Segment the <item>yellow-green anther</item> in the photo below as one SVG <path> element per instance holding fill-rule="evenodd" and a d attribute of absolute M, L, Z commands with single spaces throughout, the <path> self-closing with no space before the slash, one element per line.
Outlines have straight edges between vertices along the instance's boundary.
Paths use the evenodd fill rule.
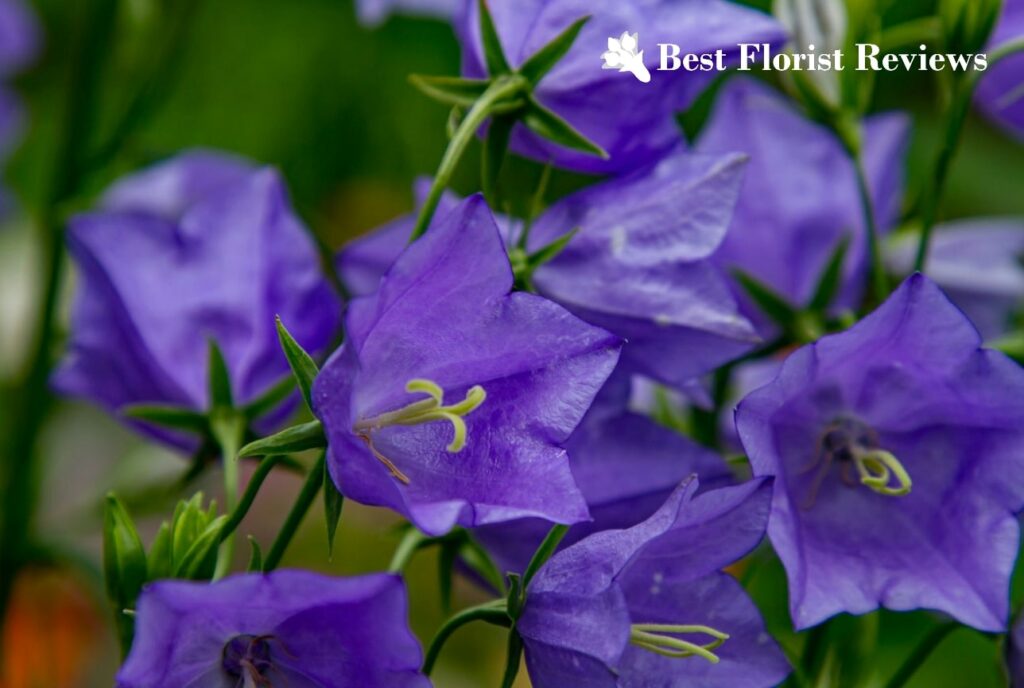
<path fill-rule="evenodd" d="M 631 644 L 659 655 L 672 658 L 687 658 L 697 656 L 715 664 L 721 659 L 712 651 L 720 646 L 728 639 L 729 635 L 711 627 L 702 625 L 635 624 L 631 626 L 630 637 Z M 673 636 L 684 634 L 701 634 L 710 636 L 714 639 L 702 645 Z"/>
<path fill-rule="evenodd" d="M 862 483 L 877 493 L 888 496 L 904 496 L 910 493 L 912 486 L 912 481 L 908 473 L 900 461 L 890 452 L 878 449 L 867 451 L 854 452 L 854 461 Z M 891 485 L 894 477 L 895 484 Z"/>

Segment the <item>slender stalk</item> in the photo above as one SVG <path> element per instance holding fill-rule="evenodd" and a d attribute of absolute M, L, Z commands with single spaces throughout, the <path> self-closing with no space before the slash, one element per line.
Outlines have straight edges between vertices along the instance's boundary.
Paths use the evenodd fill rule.
<path fill-rule="evenodd" d="M 519 671 L 523 650 L 523 643 L 520 635 L 514 628 L 509 631 L 506 659 L 506 664 L 501 686 L 503 688 L 512 688 Z"/>
<path fill-rule="evenodd" d="M 445 643 L 454 632 L 463 626 L 476 621 L 484 621 L 497 625 L 510 626 L 511 622 L 505 609 L 505 600 L 497 600 L 485 604 L 465 609 L 455 614 L 446 621 L 434 636 L 426 652 L 423 667 L 423 673 L 429 677 Z"/>
<path fill-rule="evenodd" d="M 225 511 L 231 512 L 236 508 L 239 478 L 239 462 L 238 453 L 244 437 L 246 422 L 245 417 L 231 413 L 216 419 L 213 423 L 213 433 L 220 449 L 224 478 Z M 221 546 L 219 551 L 214 576 L 214 580 L 225 576 L 230 567 L 234 548 L 234 536 L 229 532 L 221 538 Z"/>
<path fill-rule="evenodd" d="M 222 527 L 220 534 L 220 538 L 222 542 L 235 532 L 247 514 L 265 480 L 276 466 L 286 461 L 288 457 L 284 455 L 270 455 L 263 458 L 251 477 L 244 493 Z"/>
<path fill-rule="evenodd" d="M 409 529 L 403 537 L 395 551 L 389 564 L 388 571 L 394 573 L 402 573 L 405 569 L 417 551 L 422 548 L 429 538 L 421 533 L 418 529 L 410 525 Z"/>
<path fill-rule="evenodd" d="M 889 296 L 889 286 L 884 267 L 874 206 L 863 163 L 863 157 L 859 152 L 851 153 L 851 159 L 854 165 L 859 199 L 867 233 L 869 256 L 869 266 L 868 275 L 870 294 L 875 305 L 882 303 Z"/>
<path fill-rule="evenodd" d="M 902 688 L 912 677 L 920 667 L 924 664 L 931 654 L 949 634 L 959 628 L 959 624 L 948 622 L 932 630 L 910 655 L 885 686 L 885 688 Z"/>
<path fill-rule="evenodd" d="M 321 452 L 316 464 L 307 477 L 294 504 L 263 562 L 263 572 L 269 572 L 276 568 L 305 516 L 322 486 L 324 472 L 325 452 Z"/>
<path fill-rule="evenodd" d="M 496 78 L 487 89 L 476 101 L 458 126 L 450 140 L 432 182 L 431 189 L 418 215 L 416 224 L 410 238 L 410 242 L 415 241 L 425 233 L 435 212 L 443 193 L 450 183 L 451 178 L 468 145 L 484 122 L 524 91 L 526 83 L 523 78 L 515 75 L 509 75 Z"/>

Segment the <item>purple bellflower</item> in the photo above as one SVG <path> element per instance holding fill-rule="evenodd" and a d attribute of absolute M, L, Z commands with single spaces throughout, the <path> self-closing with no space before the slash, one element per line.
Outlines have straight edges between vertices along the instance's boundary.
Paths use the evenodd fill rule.
<path fill-rule="evenodd" d="M 983 111 L 1019 138 L 1024 137 L 1024 52 L 1020 52 L 1004 59 L 990 69 L 980 81 L 976 94 L 976 101 Z M 999 20 L 993 32 L 988 49 L 989 53 L 1008 42 L 1024 38 L 1024 0 L 1006 0 Z"/>
<path fill-rule="evenodd" d="M 751 323 L 742 316 L 726 280 L 710 258 L 725 237 L 742 177 L 744 158 L 736 155 L 692 155 L 678 149 L 659 162 L 577 192 L 557 202 L 532 222 L 523 247 L 523 224 L 499 219 L 511 254 L 532 254 L 578 229 L 558 256 L 535 269 L 529 278 L 538 293 L 558 303 L 586 321 L 609 330 L 629 342 L 623 350 L 623 365 L 634 372 L 683 389 L 695 378 L 748 351 L 759 341 Z M 394 259 L 406 241 L 415 218 L 402 217 L 344 248 L 337 261 L 344 281 L 358 294 L 375 290 L 381 273 Z M 456 201 L 449 195 L 442 199 L 442 207 L 448 207 Z"/>
<path fill-rule="evenodd" d="M 530 582 L 516 630 L 522 635 L 530 678 L 535 688 L 633 688 L 682 685 L 721 688 L 776 686 L 790 672 L 786 659 L 765 630 L 759 612 L 737 581 L 720 570 L 755 548 L 763 536 L 771 495 L 771 483 L 759 480 L 694 495 L 698 486 L 695 478 L 676 489 L 662 507 L 647 520 L 631 528 L 599 532 L 554 555 Z"/>
<path fill-rule="evenodd" d="M 867 265 L 867 243 L 854 168 L 839 141 L 829 130 L 804 118 L 777 91 L 752 80 L 736 77 L 720 91 L 712 114 L 697 143 L 698 150 L 710 152 L 739 151 L 751 156 L 730 230 L 714 259 L 726 270 L 741 270 L 766 284 L 798 306 L 808 302 L 830 258 L 844 236 L 851 238 L 839 300 L 840 306 L 854 305 L 863 288 Z M 907 123 L 902 115 L 880 115 L 867 120 L 864 159 L 878 223 L 882 232 L 890 228 L 898 216 L 901 195 L 903 152 L 907 138 Z M 745 296 L 741 299 L 750 318 L 759 317 L 756 307 Z"/>
<path fill-rule="evenodd" d="M 253 401 L 288 374 L 289 368 L 276 337 L 275 314 L 287 323 L 296 339 L 310 350 L 320 351 L 330 344 L 340 321 L 340 302 L 321 273 L 317 248 L 290 206 L 282 178 L 272 169 L 255 167 L 234 157 L 191 151 L 115 184 L 106 194 L 99 210 L 72 218 L 68 238 L 70 250 L 80 270 L 81 282 L 74 305 L 71 340 L 67 355 L 55 375 L 54 384 L 63 393 L 92 400 L 113 412 L 133 404 L 168 404 L 203 411 L 208 408 L 208 340 L 215 340 L 224 354 L 237 404 Z"/>
<path fill-rule="evenodd" d="M 512 290 L 513 274 L 497 226 L 483 199 L 476 195 L 436 219 L 425 235 L 407 248 L 387 272 L 374 295 L 353 300 L 347 313 L 346 343 L 325 365 L 313 385 L 313 407 L 325 428 L 330 447 L 327 465 L 341 493 L 365 504 L 387 506 L 403 514 L 426 533 L 442 534 L 456 525 L 474 526 L 534 516 L 565 524 L 588 520 L 587 506 L 572 477 L 563 444 L 583 416 L 617 361 L 620 341 L 611 334 L 587 324 L 547 299 Z"/>
<path fill-rule="evenodd" d="M 881 607 L 897 610 L 927 608 L 946 612 L 961 622 L 989 632 L 1006 629 L 1010 578 L 1018 548 L 1018 513 L 1024 505 L 1024 370 L 1001 353 L 982 349 L 978 332 L 932 281 L 919 274 L 909 277 L 880 308 L 850 329 L 798 350 L 785 361 L 776 379 L 743 399 L 736 413 L 738 431 L 756 476 L 776 476 L 769 536 L 788 573 L 791 613 L 797 629 L 807 628 L 843 611 L 859 615 Z"/>
<path fill-rule="evenodd" d="M 780 44 L 784 39 L 783 30 L 770 16 L 723 0 L 489 0 L 488 4 L 506 56 L 513 69 L 584 15 L 591 17 L 565 57 L 539 82 L 534 96 L 609 154 L 608 160 L 571 151 L 542 139 L 519 125 L 512 134 L 511 149 L 528 157 L 584 172 L 601 173 L 628 170 L 663 156 L 679 139 L 679 130 L 673 114 L 685 108 L 711 80 L 709 76 L 682 71 L 653 73 L 659 61 L 657 46 L 660 42 L 681 44 L 687 52 L 725 51 L 728 63 L 737 52 L 739 42 Z M 479 26 L 479 10 L 477 0 L 467 0 L 455 24 L 463 49 L 463 73 L 468 78 L 487 77 Z M 600 56 L 609 49 L 611 39 L 642 61 L 653 75 L 648 84 L 618 70 L 600 68 Z M 639 45 L 622 46 L 618 38 L 627 29 L 637 34 Z"/>
<path fill-rule="evenodd" d="M 655 423 L 647 417 L 627 410 L 630 381 L 620 366 L 602 390 L 584 419 L 566 444 L 573 476 L 585 498 L 593 521 L 572 526 L 559 545 L 563 549 L 595 532 L 631 527 L 651 516 L 683 480 L 694 474 L 699 476 L 702 488 L 708 489 L 733 483 L 732 473 L 721 457 L 678 433 Z M 523 519 L 518 521 L 476 528 L 474 534 L 492 556 L 500 571 L 523 571 L 552 526 L 542 519 Z"/>
<path fill-rule="evenodd" d="M 333 578 L 302 571 L 281 570 L 268 574 L 237 575 L 211 584 L 179 581 L 156 582 L 145 588 L 137 604 L 135 642 L 117 677 L 117 688 L 256 688 L 282 685 L 291 688 L 429 688 L 431 682 L 418 671 L 423 654 L 407 623 L 408 605 L 405 587 L 398 576 L 379 574 L 350 578 Z"/>
<path fill-rule="evenodd" d="M 928 274 L 967 315 L 987 342 L 1007 334 L 1024 303 L 1024 218 L 980 218 L 953 222 L 937 226 L 929 243 Z M 917 235 L 909 235 L 891 243 L 886 260 L 895 272 L 905 274 L 912 268 L 918 241 Z"/>

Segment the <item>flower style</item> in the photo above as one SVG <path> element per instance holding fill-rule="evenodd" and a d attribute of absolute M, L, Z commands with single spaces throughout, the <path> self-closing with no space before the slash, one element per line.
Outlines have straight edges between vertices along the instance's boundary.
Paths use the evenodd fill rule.
<path fill-rule="evenodd" d="M 976 101 L 984 112 L 1018 137 L 1024 136 L 1024 53 L 1017 53 L 1006 58 L 993 66 L 984 76 L 979 83 L 976 94 Z M 1024 39 L 1024 0 L 1005 0 L 1001 17 L 994 30 L 988 48 L 989 53 L 1010 42 Z"/>
<path fill-rule="evenodd" d="M 117 688 L 180 688 L 191 685 L 206 688 L 254 688 L 273 685 L 342 688 L 429 688 L 431 682 L 418 671 L 422 656 L 419 644 L 407 626 L 407 595 L 399 576 L 380 574 L 349 578 L 332 578 L 302 571 L 280 570 L 270 574 L 237 575 L 212 584 L 175 581 L 158 582 L 145 588 L 137 605 L 135 638 L 132 649 L 118 675 Z"/>
<path fill-rule="evenodd" d="M 709 687 L 775 686 L 790 672 L 784 656 L 765 631 L 759 612 L 739 584 L 720 569 L 748 553 L 762 538 L 769 508 L 771 484 L 759 480 L 695 495 L 698 483 L 694 478 L 678 488 L 652 517 L 630 529 L 599 532 L 554 555 L 529 583 L 523 609 L 516 626 L 523 639 L 527 666 L 533 685 L 539 688 L 638 687 L 656 685 L 697 685 Z"/>
<path fill-rule="evenodd" d="M 662 72 L 648 84 L 619 73 L 599 70 L 601 56 L 610 48 L 608 37 L 620 37 L 626 27 L 649 47 L 666 41 L 686 46 L 686 51 L 701 52 L 723 49 L 730 56 L 737 54 L 739 42 L 782 44 L 784 37 L 781 27 L 769 16 L 723 0 L 549 0 L 488 0 L 503 50 L 514 68 L 581 17 L 591 17 L 566 56 L 539 83 L 535 92 L 537 99 L 610 154 L 609 160 L 561 148 L 518 126 L 512 136 L 511 147 L 517 152 L 541 161 L 585 172 L 607 172 L 629 170 L 662 156 L 679 141 L 679 130 L 673 114 L 687 106 L 710 80 L 708 76 L 683 72 Z M 470 78 L 487 77 L 480 33 L 478 3 L 466 2 L 455 23 L 463 48 L 463 73 Z M 648 52 L 646 67 L 654 67 L 657 51 Z"/>
<path fill-rule="evenodd" d="M 827 129 L 805 119 L 775 91 L 752 80 L 738 78 L 730 81 L 719 94 L 712 115 L 697 143 L 697 149 L 705 152 L 740 151 L 751 155 L 731 227 L 714 259 L 726 270 L 739 269 L 765 283 L 798 306 L 807 304 L 833 252 L 844 237 L 851 238 L 838 303 L 843 306 L 854 305 L 864 286 L 867 263 L 867 243 L 854 169 L 839 140 Z M 902 158 L 907 139 L 907 123 L 902 115 L 880 115 L 867 120 L 864 152 L 865 166 L 880 230 L 889 229 L 898 217 L 902 180 Z M 770 329 L 746 297 L 740 299 L 749 318 L 758 318 L 764 334 Z"/>
<path fill-rule="evenodd" d="M 978 332 L 932 281 L 919 274 L 907 279 L 882 306 L 851 329 L 798 350 L 786 360 L 775 380 L 747 396 L 737 408 L 737 429 L 756 476 L 776 476 L 769 535 L 788 573 L 792 616 L 797 628 L 807 628 L 839 612 L 864 613 L 881 606 L 896 610 L 930 608 L 946 612 L 963 623 L 987 631 L 1003 630 L 1007 624 L 1009 579 L 1019 546 L 1016 514 L 1024 505 L 1024 457 L 1019 450 L 1024 436 L 1024 370 L 1000 353 L 981 348 Z"/>
<path fill-rule="evenodd" d="M 1024 301 L 1024 267 L 1021 262 L 1024 257 L 1024 220 L 1017 218 L 978 218 L 953 222 L 937 226 L 928 246 L 928 274 L 965 313 L 987 341 L 1007 334 Z M 919 238 L 915 234 L 897 238 L 888 249 L 887 262 L 895 272 L 904 274 L 911 270 Z"/>
<path fill-rule="evenodd" d="M 566 444 L 573 475 L 588 505 L 592 521 L 574 525 L 559 544 L 563 549 L 591 534 L 605 530 L 631 527 L 648 518 L 660 507 L 679 484 L 691 475 L 699 475 L 703 490 L 733 483 L 732 473 L 721 457 L 678 433 L 655 423 L 647 417 L 627 410 L 630 382 L 621 365 L 606 384 L 583 420 Z M 550 523 L 538 518 L 476 528 L 474 534 L 492 556 L 500 571 L 522 571 L 550 529 Z"/>
<path fill-rule="evenodd" d="M 661 161 L 571 195 L 553 205 L 531 223 L 524 247 L 520 248 L 525 227 L 506 218 L 498 218 L 512 255 L 535 253 L 577 230 L 558 256 L 534 269 L 529 279 L 540 294 L 560 304 L 584 320 L 615 333 L 629 342 L 623 350 L 623 365 L 635 372 L 677 387 L 687 387 L 693 379 L 750 350 L 759 340 L 751 324 L 740 313 L 724 277 L 709 259 L 725 237 L 742 177 L 744 158 L 736 155 L 692 155 L 677 149 Z M 375 290 L 380 275 L 406 243 L 414 218 L 405 216 L 350 244 L 339 254 L 338 265 L 344 281 L 358 294 Z M 441 207 L 449 207 L 457 201 L 447 194 Z"/>
<path fill-rule="evenodd" d="M 70 348 L 53 381 L 60 392 L 89 399 L 116 413 L 127 405 L 161 403 L 205 411 L 208 405 L 208 341 L 215 340 L 224 354 L 236 402 L 242 405 L 260 396 L 287 374 L 289 367 L 276 339 L 275 314 L 287 322 L 297 340 L 311 350 L 322 350 L 331 342 L 340 320 L 340 303 L 320 271 L 317 249 L 289 204 L 279 173 L 218 154 L 192 151 L 115 184 L 104 197 L 100 210 L 71 219 L 68 244 L 83 279 L 75 301 Z M 188 447 L 184 439 L 159 431 L 158 437 Z"/>
<path fill-rule="evenodd" d="M 615 336 L 587 324 L 547 299 L 520 292 L 511 293 L 513 274 L 496 225 L 482 198 L 476 195 L 436 220 L 423 238 L 408 246 L 384 277 L 374 295 L 353 300 L 346 318 L 347 343 L 325 365 L 313 385 L 313 408 L 325 427 L 329 445 L 328 465 L 337 487 L 348 497 L 367 504 L 384 505 L 399 511 L 426 533 L 442 534 L 457 524 L 473 526 L 535 516 L 566 524 L 588 519 L 585 502 L 573 480 L 562 444 L 574 430 L 617 361 L 620 342 Z"/>

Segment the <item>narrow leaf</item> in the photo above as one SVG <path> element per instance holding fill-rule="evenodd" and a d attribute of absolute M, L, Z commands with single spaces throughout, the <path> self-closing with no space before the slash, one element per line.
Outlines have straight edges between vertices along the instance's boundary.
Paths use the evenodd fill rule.
<path fill-rule="evenodd" d="M 323 492 L 326 524 L 327 528 L 328 550 L 329 558 L 333 558 L 333 550 L 336 533 L 343 507 L 344 498 L 332 480 L 328 469 L 327 462 L 324 462 L 323 477 Z"/>
<path fill-rule="evenodd" d="M 502 597 L 508 593 L 504 579 L 490 555 L 474 538 L 468 533 L 462 544 L 459 555 L 463 563 L 491 585 Z"/>
<path fill-rule="evenodd" d="M 281 454 L 294 453 L 311 449 L 327 447 L 327 440 L 320 421 L 315 420 L 310 422 L 291 427 L 273 435 L 253 442 L 243 447 L 239 453 L 239 457 L 262 456 L 270 454 Z"/>
<path fill-rule="evenodd" d="M 444 543 L 440 549 L 438 561 L 439 595 L 442 614 L 447 617 L 451 613 L 452 591 L 452 586 L 454 574 L 454 565 L 457 557 L 458 545 L 454 543 Z"/>
<path fill-rule="evenodd" d="M 471 107 L 474 103 L 486 90 L 491 81 L 487 80 L 469 79 L 457 77 L 418 75 L 410 75 L 409 82 L 422 93 L 434 100 L 450 106 Z"/>
<path fill-rule="evenodd" d="M 486 66 L 491 76 L 497 76 L 511 71 L 503 50 L 488 4 L 486 0 L 479 0 L 480 28 Z"/>
<path fill-rule="evenodd" d="M 248 539 L 251 546 L 251 553 L 249 562 L 247 568 L 247 572 L 258 572 L 262 571 L 262 562 L 263 560 L 262 551 L 256 539 L 252 535 L 248 535 Z"/>
<path fill-rule="evenodd" d="M 535 552 L 522 578 L 522 590 L 525 591 L 534 576 L 544 563 L 546 563 L 554 553 L 560 543 L 568 531 L 569 526 L 560 524 L 552 527 L 542 543 Z"/>
<path fill-rule="evenodd" d="M 532 96 L 528 101 L 522 116 L 523 123 L 532 131 L 542 137 L 567 148 L 598 156 L 605 160 L 610 156 L 599 146 L 588 139 L 563 119 L 537 102 Z"/>
<path fill-rule="evenodd" d="M 132 607 L 147 578 L 148 568 L 144 548 L 134 523 L 121 502 L 115 495 L 109 494 L 106 499 L 104 519 L 103 548 L 104 572 L 108 595 L 116 607 L 121 609 Z"/>
<path fill-rule="evenodd" d="M 535 252 L 529 255 L 527 262 L 531 268 L 535 268 L 548 262 L 560 254 L 569 243 L 578 233 L 580 228 L 576 227 Z"/>
<path fill-rule="evenodd" d="M 787 330 L 791 328 L 796 319 L 797 312 L 785 299 L 771 288 L 743 271 L 735 270 L 733 274 L 747 293 L 756 304 L 771 320 Z"/>
<path fill-rule="evenodd" d="M 575 22 L 535 53 L 522 64 L 518 71 L 523 76 L 532 84 L 536 85 L 567 53 L 571 49 L 584 25 L 589 21 L 590 17 L 586 15 Z"/>
<path fill-rule="evenodd" d="M 310 355 L 298 344 L 285 327 L 279 317 L 276 321 L 279 338 L 282 347 L 307 406 L 312 411 L 311 391 L 313 383 L 319 371 L 318 367 Z"/>
<path fill-rule="evenodd" d="M 205 434 L 207 430 L 207 421 L 204 415 L 188 408 L 155 404 L 129 405 L 121 409 L 121 414 L 130 419 L 142 421 L 165 428 L 200 434 Z"/>
<path fill-rule="evenodd" d="M 233 408 L 233 400 L 229 372 L 222 352 L 215 340 L 209 339 L 208 366 L 208 375 L 209 395 L 211 408 Z"/>
<path fill-rule="evenodd" d="M 846 254 L 850 244 L 850 239 L 848 234 L 839 241 L 819 279 L 813 295 L 808 306 L 811 311 L 824 311 L 831 303 L 839 289 Z"/>
<path fill-rule="evenodd" d="M 482 160 L 482 185 L 485 196 L 491 203 L 493 208 L 497 198 L 496 193 L 498 180 L 507 150 L 511 134 L 517 118 L 513 115 L 495 116 L 490 124 L 484 144 Z"/>

